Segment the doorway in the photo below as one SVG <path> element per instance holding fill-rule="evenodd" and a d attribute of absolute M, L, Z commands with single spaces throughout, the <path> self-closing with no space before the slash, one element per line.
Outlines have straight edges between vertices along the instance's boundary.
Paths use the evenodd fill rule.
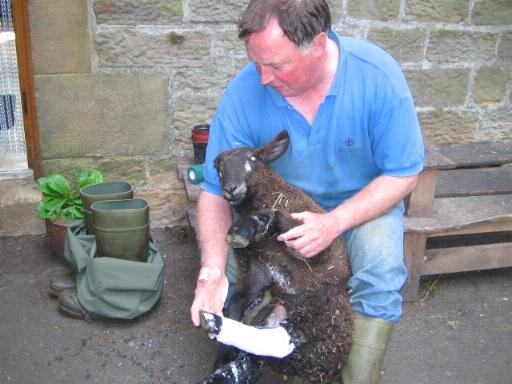
<path fill-rule="evenodd" d="M 42 176 L 39 149 L 39 137 L 35 112 L 35 101 L 29 28 L 27 4 L 27 0 L 0 0 L 0 177 L 7 177 L 20 175 L 25 176 L 32 173 L 35 178 Z"/>

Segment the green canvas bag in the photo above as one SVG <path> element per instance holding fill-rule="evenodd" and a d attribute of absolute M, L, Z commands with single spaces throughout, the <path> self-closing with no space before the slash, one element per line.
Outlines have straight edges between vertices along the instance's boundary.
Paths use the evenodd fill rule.
<path fill-rule="evenodd" d="M 64 256 L 76 273 L 78 301 L 91 317 L 102 317 L 122 319 L 132 319 L 150 310 L 158 301 L 162 292 L 165 275 L 164 261 L 154 243 L 150 240 L 147 263 L 142 262 L 98 256 L 95 235 L 86 235 L 86 226 L 84 220 L 77 220 L 69 225 L 66 236 L 64 248 Z"/>

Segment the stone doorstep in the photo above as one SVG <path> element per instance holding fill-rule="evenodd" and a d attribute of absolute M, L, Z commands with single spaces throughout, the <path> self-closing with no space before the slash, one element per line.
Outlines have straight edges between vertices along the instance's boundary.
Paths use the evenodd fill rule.
<path fill-rule="evenodd" d="M 37 214 L 37 206 L 41 199 L 40 193 L 37 187 L 37 183 L 33 179 L 32 172 L 23 172 L 11 173 L 10 175 L 4 174 L 0 175 L 0 236 L 10 236 L 39 235 L 45 233 L 44 222 L 40 220 Z"/>

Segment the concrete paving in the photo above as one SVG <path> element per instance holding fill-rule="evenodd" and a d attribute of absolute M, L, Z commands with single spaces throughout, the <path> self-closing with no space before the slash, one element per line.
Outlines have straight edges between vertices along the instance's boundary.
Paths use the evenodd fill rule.
<path fill-rule="evenodd" d="M 162 299 L 152 311 L 132 321 L 100 319 L 90 323 L 66 317 L 58 313 L 55 300 L 47 296 L 47 284 L 52 277 L 68 270 L 61 260 L 54 255 L 47 238 L 39 236 L 0 237 L 0 383 L 33 384 L 118 383 L 128 384 L 151 383 L 196 383 L 209 372 L 216 347 L 202 331 L 194 328 L 189 318 L 189 308 L 192 298 L 198 264 L 198 254 L 193 234 L 187 229 L 153 230 L 153 237 L 166 261 L 166 282 Z M 422 283 L 422 298 L 416 303 L 406 304 L 403 320 L 396 327 L 385 359 L 381 384 L 429 384 L 433 383 L 454 384 L 512 384 L 512 268 L 493 271 L 459 274 L 430 279 Z M 267 369 L 260 383 L 291 383 Z"/>

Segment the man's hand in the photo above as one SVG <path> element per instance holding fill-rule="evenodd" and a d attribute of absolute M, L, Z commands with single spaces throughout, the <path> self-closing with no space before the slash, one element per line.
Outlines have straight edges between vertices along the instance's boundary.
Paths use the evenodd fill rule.
<path fill-rule="evenodd" d="M 316 255 L 328 247 L 338 235 L 336 221 L 327 213 L 321 214 L 309 212 L 303 212 L 299 213 L 292 213 L 291 217 L 303 223 L 278 236 L 277 240 L 284 241 L 287 246 L 296 250 L 302 257 L 309 258 Z"/>
<path fill-rule="evenodd" d="M 217 314 L 222 316 L 222 311 L 227 294 L 229 285 L 227 278 L 223 272 L 219 268 L 211 267 L 202 267 L 199 274 L 195 291 L 195 297 L 191 307 L 191 317 L 195 327 L 200 325 L 199 311 L 203 310 Z"/>

